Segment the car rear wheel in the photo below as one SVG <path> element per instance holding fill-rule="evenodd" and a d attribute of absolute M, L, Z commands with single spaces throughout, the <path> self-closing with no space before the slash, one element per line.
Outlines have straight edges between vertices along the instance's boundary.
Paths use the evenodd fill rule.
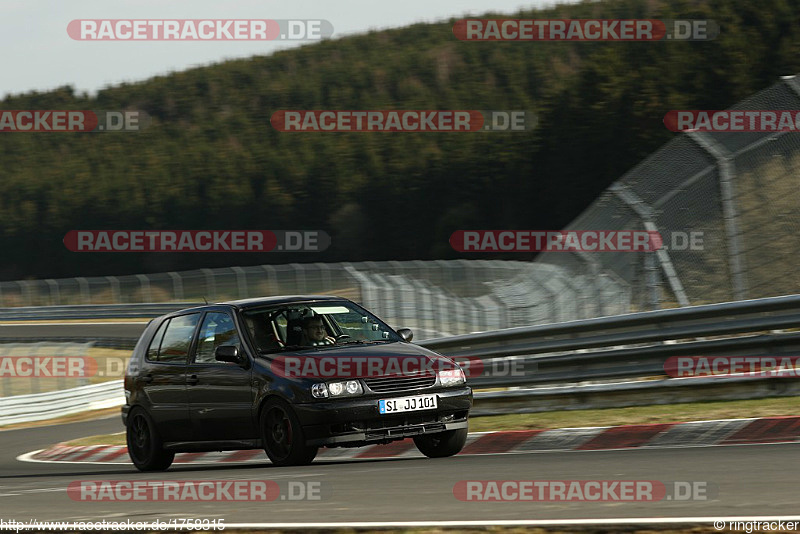
<path fill-rule="evenodd" d="M 134 408 L 128 416 L 126 436 L 127 446 L 129 455 L 135 467 L 141 471 L 162 471 L 167 469 L 174 460 L 175 453 L 163 450 L 163 443 L 152 420 L 145 410 L 141 408 Z"/>
<path fill-rule="evenodd" d="M 426 456 L 433 458 L 453 456 L 462 450 L 466 442 L 468 429 L 462 429 L 452 430 L 434 434 L 418 436 L 414 438 L 414 442 L 419 451 Z"/>
<path fill-rule="evenodd" d="M 265 451 L 271 462 L 277 466 L 287 466 L 306 465 L 312 462 L 318 451 L 318 447 L 306 446 L 304 434 L 298 418 L 294 412 L 288 404 L 278 399 L 271 399 L 265 404 L 261 416 L 261 425 L 262 437 Z"/>

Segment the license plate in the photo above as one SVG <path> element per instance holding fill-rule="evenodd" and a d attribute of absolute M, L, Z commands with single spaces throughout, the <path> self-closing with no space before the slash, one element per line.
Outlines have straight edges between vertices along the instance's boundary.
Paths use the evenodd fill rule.
<path fill-rule="evenodd" d="M 417 396 L 405 397 L 389 399 L 379 400 L 379 410 L 380 414 L 389 414 L 412 411 L 424 410 L 437 408 L 437 403 L 438 397 L 435 395 L 419 395 Z"/>

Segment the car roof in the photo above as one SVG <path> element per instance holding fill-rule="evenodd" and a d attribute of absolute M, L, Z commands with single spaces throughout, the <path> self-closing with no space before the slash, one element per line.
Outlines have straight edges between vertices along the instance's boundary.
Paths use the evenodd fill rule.
<path fill-rule="evenodd" d="M 283 296 L 261 297 L 222 302 L 221 305 L 230 305 L 242 309 L 274 304 L 283 304 L 310 301 L 337 301 L 348 300 L 343 297 L 328 295 L 294 295 L 290 296 Z"/>
<path fill-rule="evenodd" d="M 283 296 L 261 297 L 212 303 L 182 309 L 163 315 L 162 318 L 167 318 L 188 313 L 197 312 L 202 312 L 208 310 L 223 310 L 227 308 L 248 309 L 268 305 L 285 304 L 307 302 L 332 301 L 350 301 L 343 297 L 327 295 L 297 295 L 287 296 Z"/>

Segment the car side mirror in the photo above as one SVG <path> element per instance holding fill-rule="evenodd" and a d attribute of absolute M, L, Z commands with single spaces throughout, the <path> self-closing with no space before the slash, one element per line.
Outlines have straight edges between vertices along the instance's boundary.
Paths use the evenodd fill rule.
<path fill-rule="evenodd" d="M 238 347 L 229 345 L 225 345 L 219 346 L 215 349 L 215 359 L 218 361 L 240 364 L 242 363 L 242 359 Z"/>
<path fill-rule="evenodd" d="M 407 328 L 401 328 L 396 330 L 396 332 L 400 335 L 403 340 L 407 342 L 411 342 L 413 339 L 413 333 L 411 329 Z"/>

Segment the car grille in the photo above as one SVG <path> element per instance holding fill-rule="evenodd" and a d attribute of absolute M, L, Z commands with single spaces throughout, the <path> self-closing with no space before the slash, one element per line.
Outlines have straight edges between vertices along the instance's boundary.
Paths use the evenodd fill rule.
<path fill-rule="evenodd" d="M 421 371 L 414 373 L 368 378 L 364 380 L 368 387 L 375 392 L 387 392 L 408 391 L 433 386 L 436 381 L 436 374 L 432 371 Z"/>

